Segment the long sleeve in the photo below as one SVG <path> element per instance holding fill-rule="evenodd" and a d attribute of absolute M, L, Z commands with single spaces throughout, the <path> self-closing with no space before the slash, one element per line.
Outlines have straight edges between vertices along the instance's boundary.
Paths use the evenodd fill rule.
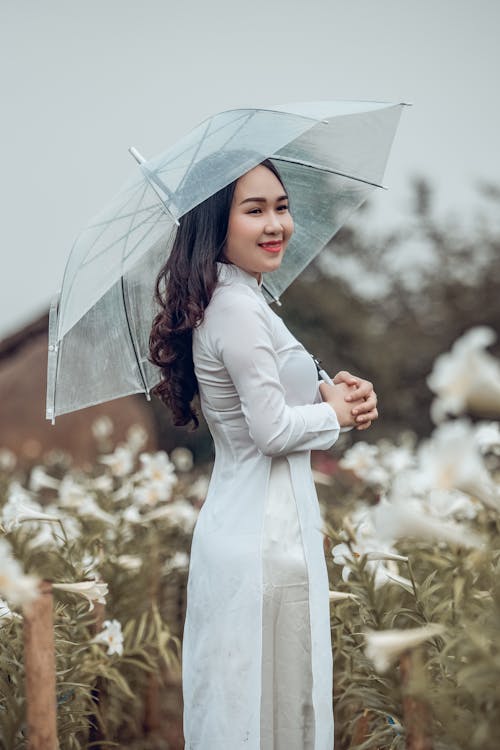
<path fill-rule="evenodd" d="M 252 439 L 263 454 L 272 456 L 290 453 L 294 451 L 330 448 L 338 438 L 340 428 L 335 411 L 325 402 L 295 406 L 286 404 L 284 388 L 280 381 L 277 356 L 273 347 L 271 328 L 265 309 L 253 292 L 245 296 L 228 294 L 217 301 L 217 313 L 212 323 L 211 337 L 219 358 L 223 363 L 239 395 L 242 411 Z"/>

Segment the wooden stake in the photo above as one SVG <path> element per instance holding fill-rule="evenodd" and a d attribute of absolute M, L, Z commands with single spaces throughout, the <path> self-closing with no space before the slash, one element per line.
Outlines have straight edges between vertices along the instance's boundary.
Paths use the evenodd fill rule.
<path fill-rule="evenodd" d="M 356 721 L 351 743 L 351 747 L 354 748 L 361 744 L 368 739 L 370 731 L 370 724 L 369 713 L 366 708 Z"/>
<path fill-rule="evenodd" d="M 101 743 L 105 741 L 106 737 L 100 725 L 97 715 L 95 714 L 89 717 L 89 728 L 88 743 L 96 750 L 102 750 L 103 745 Z M 95 619 L 91 629 L 93 636 L 97 635 L 102 630 L 105 617 L 105 604 L 99 602 L 95 602 L 94 607 L 94 613 Z M 102 706 L 105 699 L 105 689 L 104 682 L 101 677 L 97 677 L 95 684 L 91 691 L 92 699 L 95 705 L 101 707 L 101 715 L 103 715 Z"/>
<path fill-rule="evenodd" d="M 403 715 L 407 750 L 432 750 L 433 746 L 431 731 L 431 716 L 428 704 L 421 699 L 412 696 L 409 691 L 412 678 L 420 677 L 423 668 L 419 649 L 412 652 L 408 651 L 402 654 L 399 661 L 402 687 L 403 691 Z"/>
<path fill-rule="evenodd" d="M 146 735 L 155 734 L 159 729 L 161 725 L 160 700 L 160 686 L 157 673 L 153 672 L 147 675 L 147 679 L 146 692 L 144 698 L 143 729 Z M 152 540 L 151 551 L 149 592 L 150 600 L 152 605 L 157 605 L 159 597 L 160 585 L 160 572 L 158 560 L 158 543 L 155 535 Z"/>
<path fill-rule="evenodd" d="M 44 581 L 40 585 L 40 594 L 35 601 L 24 609 L 24 651 L 26 702 L 26 715 L 28 734 L 28 750 L 57 750 L 59 746 L 57 735 L 56 675 L 53 618 L 53 605 L 52 586 L 50 582 Z"/>

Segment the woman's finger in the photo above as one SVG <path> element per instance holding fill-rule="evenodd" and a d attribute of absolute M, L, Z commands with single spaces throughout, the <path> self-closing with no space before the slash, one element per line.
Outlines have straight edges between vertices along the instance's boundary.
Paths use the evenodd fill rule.
<path fill-rule="evenodd" d="M 339 371 L 333 379 L 334 384 L 337 384 L 343 382 L 350 386 L 359 385 L 361 379 L 354 376 L 347 371 Z"/>
<path fill-rule="evenodd" d="M 352 413 L 355 417 L 359 414 L 366 414 L 370 412 L 375 409 L 378 401 L 378 400 L 376 395 L 374 391 L 366 400 L 362 401 L 353 408 Z"/>
<path fill-rule="evenodd" d="M 356 400 L 360 398 L 368 398 L 373 392 L 373 384 L 369 381 L 365 380 L 361 380 L 356 388 L 353 388 L 350 393 L 346 400 Z"/>
<path fill-rule="evenodd" d="M 360 424 L 364 425 L 369 422 L 370 423 L 378 418 L 378 410 L 375 408 L 370 411 L 370 412 L 366 414 L 362 414 L 356 417 L 356 425 Z"/>

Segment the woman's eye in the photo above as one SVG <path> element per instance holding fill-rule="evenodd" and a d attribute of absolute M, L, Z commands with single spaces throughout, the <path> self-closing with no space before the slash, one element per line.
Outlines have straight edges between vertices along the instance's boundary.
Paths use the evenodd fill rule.
<path fill-rule="evenodd" d="M 279 210 L 280 209 L 288 210 L 288 205 L 283 205 L 279 206 Z"/>
<path fill-rule="evenodd" d="M 261 209 L 260 208 L 256 208 L 251 210 L 247 213 L 251 214 L 254 214 L 261 211 Z M 278 209 L 279 210 L 288 210 L 288 205 L 282 204 L 284 205 L 279 206 Z"/>

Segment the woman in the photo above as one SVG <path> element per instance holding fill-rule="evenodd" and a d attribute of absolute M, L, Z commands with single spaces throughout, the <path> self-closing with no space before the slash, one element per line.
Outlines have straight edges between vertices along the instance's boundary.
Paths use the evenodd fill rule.
<path fill-rule="evenodd" d="M 285 188 L 273 164 L 267 159 L 181 218 L 172 252 L 158 279 L 157 297 L 162 309 L 155 320 L 151 337 L 151 359 L 162 368 L 163 379 L 156 392 L 172 410 L 175 424 L 199 423 L 191 401 L 199 393 L 201 408 L 214 439 L 216 457 L 207 497 L 198 517 L 192 541 L 183 647 L 184 730 L 187 750 L 333 750 L 332 671 L 328 585 L 319 508 L 310 467 L 310 449 L 330 449 L 342 427 L 366 427 L 377 417 L 376 398 L 370 383 L 339 372 L 334 386 L 317 382 L 316 366 L 306 351 L 267 304 L 261 291 L 262 275 L 278 269 L 294 229 Z"/>

